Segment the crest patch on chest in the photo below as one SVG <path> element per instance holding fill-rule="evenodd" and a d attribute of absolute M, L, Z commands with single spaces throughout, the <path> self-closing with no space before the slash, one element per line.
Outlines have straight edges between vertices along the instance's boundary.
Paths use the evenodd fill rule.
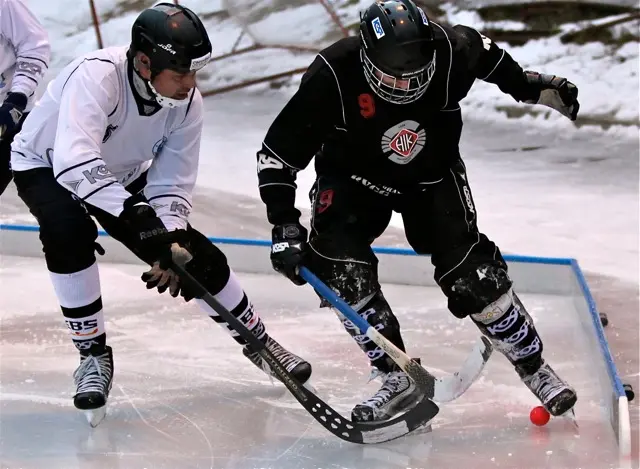
<path fill-rule="evenodd" d="M 155 143 L 153 147 L 152 152 L 154 158 L 161 152 L 167 140 L 167 136 L 163 136 L 162 138 Z"/>
<path fill-rule="evenodd" d="M 419 123 L 411 120 L 407 120 L 400 123 L 387 130 L 383 135 L 381 143 L 383 152 L 387 155 L 390 160 L 398 164 L 406 164 L 415 158 L 420 151 L 424 148 L 426 140 L 426 133 L 424 129 L 421 129 Z"/>

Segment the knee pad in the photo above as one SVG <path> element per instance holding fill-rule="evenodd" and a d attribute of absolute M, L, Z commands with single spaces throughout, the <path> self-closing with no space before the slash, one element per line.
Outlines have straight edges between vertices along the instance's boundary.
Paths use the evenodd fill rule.
<path fill-rule="evenodd" d="M 187 249 L 192 255 L 193 259 L 186 264 L 186 270 L 194 276 L 207 290 L 210 294 L 215 295 L 223 289 L 229 280 L 230 272 L 226 257 L 223 252 L 201 233 L 188 225 L 184 239 L 179 241 L 181 245 Z"/>
<path fill-rule="evenodd" d="M 96 242 L 98 235 L 97 226 L 80 205 L 76 210 L 70 210 L 66 212 L 62 210 L 50 210 L 42 214 L 38 219 L 40 226 L 40 236 L 47 265 L 49 271 L 62 274 L 73 273 L 86 269 L 96 262 L 95 251 L 97 246 Z"/>
<path fill-rule="evenodd" d="M 512 283 L 505 268 L 492 264 L 485 264 L 478 267 L 466 276 L 458 279 L 452 284 L 443 287 L 443 291 L 448 298 L 448 308 L 456 317 L 461 318 L 482 312 L 486 307 L 496 301 L 511 289 Z"/>
<path fill-rule="evenodd" d="M 343 300 L 352 305 L 380 290 L 377 271 L 378 260 L 375 256 L 368 243 L 351 240 L 344 234 L 327 234 L 323 233 L 311 239 L 309 245 L 309 256 L 307 264 L 312 271 L 331 288 L 338 291 Z"/>

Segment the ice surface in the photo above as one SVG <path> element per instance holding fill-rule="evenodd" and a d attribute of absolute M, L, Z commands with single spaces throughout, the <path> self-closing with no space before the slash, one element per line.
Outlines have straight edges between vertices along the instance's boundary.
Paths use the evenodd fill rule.
<path fill-rule="evenodd" d="M 159 468 L 258 469 L 365 469 L 530 467 L 614 467 L 617 451 L 613 433 L 605 415 L 600 387 L 590 371 L 589 355 L 597 353 L 583 337 L 570 299 L 556 296 L 522 295 L 545 342 L 547 360 L 578 390 L 578 432 L 564 419 L 554 419 L 544 428 L 533 427 L 527 416 L 536 402 L 505 359 L 496 353 L 489 363 L 482 378 L 460 399 L 443 407 L 434 422 L 433 431 L 374 446 L 349 445 L 329 434 L 300 407 L 281 385 L 274 384 L 242 356 L 237 344 L 218 326 L 192 305 L 146 290 L 139 280 L 141 267 L 134 265 L 101 264 L 101 274 L 108 340 L 114 349 L 115 377 L 107 418 L 93 431 L 72 404 L 72 374 L 78 360 L 63 323 L 43 261 L 3 256 L 0 284 L 16 294 L 0 298 L 0 467 L 31 469 L 116 469 Z M 354 404 L 376 391 L 378 384 L 367 384 L 367 361 L 330 310 L 318 309 L 318 299 L 309 287 L 295 287 L 279 276 L 240 274 L 240 278 L 271 332 L 281 343 L 313 362 L 313 382 L 322 398 L 346 416 Z M 420 358 L 437 374 L 456 371 L 479 334 L 472 324 L 451 317 L 439 289 L 384 285 L 385 294 L 398 315 L 410 354 Z"/>

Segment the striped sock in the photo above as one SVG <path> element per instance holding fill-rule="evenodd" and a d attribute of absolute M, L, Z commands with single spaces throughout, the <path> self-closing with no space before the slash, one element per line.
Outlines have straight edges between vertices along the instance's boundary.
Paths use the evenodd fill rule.
<path fill-rule="evenodd" d="M 92 265 L 81 271 L 69 274 L 50 273 L 51 280 L 64 316 L 66 324 L 76 348 L 84 355 L 103 353 L 106 343 L 106 336 L 102 306 L 99 273 L 97 263 L 93 263 Z"/>

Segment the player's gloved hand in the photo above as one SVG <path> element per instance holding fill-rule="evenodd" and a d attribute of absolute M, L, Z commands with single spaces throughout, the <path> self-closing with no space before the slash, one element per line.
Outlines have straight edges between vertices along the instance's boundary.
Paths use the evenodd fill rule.
<path fill-rule="evenodd" d="M 160 269 L 160 262 L 155 262 L 149 271 L 143 273 L 141 278 L 146 284 L 147 289 L 157 288 L 159 293 L 163 293 L 168 289 L 171 296 L 175 298 L 181 293 L 187 302 L 193 297 L 193 294 L 188 292 L 177 273 L 174 272 L 171 268 L 167 269 Z M 176 242 L 171 244 L 172 261 L 183 266 L 193 258 L 189 251 Z M 175 231 L 169 234 L 175 234 Z"/>
<path fill-rule="evenodd" d="M 4 102 L 0 107 L 0 136 L 8 132 L 12 132 L 16 127 L 20 121 L 27 105 L 27 96 L 22 93 L 9 92 Z"/>
<path fill-rule="evenodd" d="M 168 289 L 175 298 L 179 293 L 180 284 L 178 275 L 170 269 L 173 259 L 187 261 L 191 259 L 188 251 L 180 246 L 181 230 L 169 232 L 162 221 L 156 214 L 153 208 L 145 201 L 135 195 L 125 201 L 123 210 L 120 217 L 134 234 L 143 258 L 151 261 L 152 265 L 151 269 L 143 274 L 141 278 L 147 283 L 147 288 L 157 288 L 161 294 Z"/>
<path fill-rule="evenodd" d="M 296 285 L 303 285 L 307 282 L 299 276 L 297 272 L 297 268 L 303 265 L 307 241 L 307 231 L 303 226 L 298 223 L 286 223 L 288 224 L 276 225 L 272 231 L 272 244 L 270 258 L 274 269 L 288 278 Z"/>
<path fill-rule="evenodd" d="M 156 214 L 154 209 L 145 201 L 136 196 L 133 196 L 125 201 L 123 210 L 120 215 L 120 219 L 126 223 L 135 238 L 135 241 L 139 248 L 145 259 L 150 260 L 157 261 L 161 269 L 168 269 L 171 264 L 171 245 L 174 241 L 162 221 Z"/>
<path fill-rule="evenodd" d="M 576 120 L 580 105 L 578 101 L 578 88 L 572 83 L 565 78 L 552 75 L 542 74 L 532 71 L 525 71 L 525 75 L 528 81 L 531 86 L 534 97 L 524 102 L 531 104 L 541 104 L 554 109 L 574 121 Z"/>

